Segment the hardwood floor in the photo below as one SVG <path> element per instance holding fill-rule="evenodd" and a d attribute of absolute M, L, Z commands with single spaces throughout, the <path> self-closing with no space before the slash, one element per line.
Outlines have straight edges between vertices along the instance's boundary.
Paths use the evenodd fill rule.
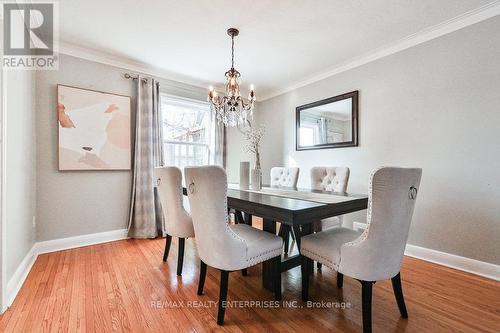
<path fill-rule="evenodd" d="M 183 275 L 176 277 L 177 249 L 175 238 L 167 263 L 162 262 L 164 239 L 151 240 L 126 240 L 52 253 L 39 256 L 12 307 L 0 317 L 0 332 L 95 332 L 188 331 L 273 332 L 312 331 L 361 332 L 361 287 L 358 281 L 345 277 L 343 289 L 336 289 L 335 273 L 325 267 L 311 278 L 310 299 L 315 301 L 336 302 L 350 306 L 344 309 L 326 308 L 307 308 L 300 300 L 300 267 L 283 274 L 283 300 L 288 305 L 275 308 L 262 308 L 256 305 L 252 306 L 228 308 L 224 327 L 216 326 L 217 308 L 215 302 L 218 297 L 219 272 L 209 267 L 203 296 L 196 296 L 199 267 L 193 240 L 187 239 Z M 376 283 L 373 298 L 373 332 L 500 332 L 500 283 L 495 281 L 411 258 L 405 257 L 402 270 L 403 287 L 409 314 L 409 320 L 400 319 L 390 280 Z M 228 301 L 268 301 L 274 306 L 273 294 L 261 288 L 261 265 L 248 269 L 248 277 L 236 272 L 230 274 Z"/>

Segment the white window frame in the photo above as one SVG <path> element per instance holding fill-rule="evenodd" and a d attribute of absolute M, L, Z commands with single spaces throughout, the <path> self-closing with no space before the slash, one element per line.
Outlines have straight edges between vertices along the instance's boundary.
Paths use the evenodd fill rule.
<path fill-rule="evenodd" d="M 209 165 L 213 159 L 214 148 L 213 148 L 215 132 L 214 121 L 215 120 L 211 113 L 211 110 L 208 102 L 200 100 L 174 95 L 166 93 L 160 93 L 160 107 L 161 121 L 163 122 L 164 116 L 163 118 L 162 98 L 170 98 L 176 100 L 183 101 L 194 104 L 203 105 L 207 106 L 207 110 L 211 119 L 209 131 L 209 136 L 208 143 L 191 142 L 181 141 L 169 140 L 162 138 L 162 145 L 169 144 L 191 146 L 206 147 L 207 151 L 207 159 L 204 165 Z M 164 166 L 167 165 L 164 156 L 163 158 L 162 165 Z M 162 126 L 163 129 L 163 123 Z"/>

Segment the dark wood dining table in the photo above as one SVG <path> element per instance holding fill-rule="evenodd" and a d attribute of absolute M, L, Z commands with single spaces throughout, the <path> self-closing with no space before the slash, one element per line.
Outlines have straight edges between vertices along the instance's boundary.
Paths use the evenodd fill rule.
<path fill-rule="evenodd" d="M 283 190 L 283 194 L 274 190 L 274 193 L 254 191 L 239 189 L 237 184 L 229 184 L 227 193 L 228 208 L 236 210 L 236 218 L 239 223 L 251 224 L 252 216 L 257 216 L 263 219 L 263 230 L 271 233 L 276 234 L 276 222 L 288 225 L 293 229 L 298 249 L 300 249 L 301 237 L 313 233 L 313 223 L 323 219 L 366 209 L 368 202 L 368 196 L 349 193 L 343 193 L 284 187 L 266 187 L 262 189 Z M 273 290 L 274 271 L 269 263 L 265 262 L 262 267 L 263 271 L 262 277 L 263 285 L 266 289 Z M 281 265 L 281 272 L 286 271 L 300 265 L 300 254 L 283 257 Z M 316 193 L 327 194 L 344 197 L 342 201 L 327 203 L 323 200 L 318 201 L 314 197 L 308 198 L 307 193 L 312 194 Z M 302 192 L 307 199 L 300 198 L 296 195 L 287 198 L 287 193 Z M 183 193 L 187 195 L 186 188 Z"/>

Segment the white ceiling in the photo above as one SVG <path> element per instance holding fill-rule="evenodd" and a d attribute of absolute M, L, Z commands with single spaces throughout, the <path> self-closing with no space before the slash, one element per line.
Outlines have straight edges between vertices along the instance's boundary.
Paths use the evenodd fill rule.
<path fill-rule="evenodd" d="M 241 32 L 235 43 L 235 67 L 241 72 L 243 87 L 254 83 L 259 97 L 273 95 L 287 87 L 321 74 L 325 70 L 334 68 L 407 37 L 497 1 L 485 0 L 328 0 L 172 0 L 161 1 L 146 0 L 65 0 L 59 2 L 61 43 L 97 51 L 157 68 L 173 78 L 206 86 L 210 84 L 219 85 L 223 83 L 224 73 L 230 66 L 230 40 L 226 33 L 227 27 L 237 27 Z"/>

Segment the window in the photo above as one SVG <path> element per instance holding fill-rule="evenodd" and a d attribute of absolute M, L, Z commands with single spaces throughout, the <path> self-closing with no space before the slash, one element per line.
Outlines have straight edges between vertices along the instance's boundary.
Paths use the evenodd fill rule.
<path fill-rule="evenodd" d="M 161 95 L 160 106 L 161 104 L 161 117 L 163 126 L 162 130 L 163 140 L 163 165 L 173 165 L 182 169 L 186 166 L 206 165 L 212 163 L 213 159 L 213 146 L 215 133 L 215 129 L 209 104 L 205 102 L 168 95 Z"/>
<path fill-rule="evenodd" d="M 314 141 L 315 131 L 313 127 L 300 126 L 300 145 L 303 146 L 309 146 L 314 144 Z"/>

